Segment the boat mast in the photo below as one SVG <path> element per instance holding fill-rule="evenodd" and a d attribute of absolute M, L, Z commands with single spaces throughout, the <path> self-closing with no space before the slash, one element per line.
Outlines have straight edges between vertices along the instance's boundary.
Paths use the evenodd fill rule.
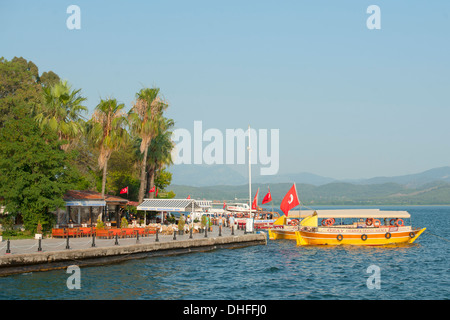
<path fill-rule="evenodd" d="M 251 141 L 250 124 L 248 127 L 248 134 L 249 140 L 248 144 L 249 160 L 249 216 L 251 217 L 252 198 L 251 189 Z"/>

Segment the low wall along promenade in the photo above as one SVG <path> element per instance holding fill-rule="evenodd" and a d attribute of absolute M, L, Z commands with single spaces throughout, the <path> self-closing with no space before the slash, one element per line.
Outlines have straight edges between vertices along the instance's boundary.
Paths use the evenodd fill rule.
<path fill-rule="evenodd" d="M 11 240 L 8 248 L 6 238 L 0 244 L 0 276 L 27 272 L 42 271 L 65 268 L 70 265 L 85 266 L 99 265 L 146 257 L 171 255 L 214 250 L 222 248 L 235 248 L 256 245 L 267 244 L 267 236 L 264 232 L 249 233 L 245 234 L 243 230 L 233 230 L 233 235 L 230 228 L 224 228 L 219 231 L 219 226 L 214 226 L 212 232 L 202 233 L 177 235 L 152 235 L 144 237 L 103 239 L 88 237 L 66 239 L 58 238 L 41 240 L 40 245 L 38 240 L 31 239 L 23 240 Z"/>

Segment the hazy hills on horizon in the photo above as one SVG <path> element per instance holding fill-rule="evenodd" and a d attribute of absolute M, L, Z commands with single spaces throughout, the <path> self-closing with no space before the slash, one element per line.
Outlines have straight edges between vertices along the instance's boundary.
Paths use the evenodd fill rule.
<path fill-rule="evenodd" d="M 282 198 L 292 185 L 294 181 L 297 185 L 297 190 L 301 202 L 306 205 L 425 205 L 439 205 L 450 204 L 450 167 L 441 167 L 414 174 L 391 177 L 376 177 L 368 179 L 352 180 L 336 180 L 312 174 L 302 173 L 294 175 L 289 175 L 289 181 L 283 181 L 287 175 L 281 175 L 275 180 L 275 176 L 265 182 L 252 177 L 252 195 L 260 187 L 259 200 L 260 204 L 269 187 L 276 206 L 280 203 Z M 207 173 L 207 179 L 202 180 L 202 174 L 196 170 L 185 172 L 177 172 L 173 170 L 173 182 L 170 188 L 177 194 L 177 198 L 182 198 L 191 194 L 191 198 L 227 201 L 238 199 L 248 200 L 248 183 L 247 178 L 243 177 L 233 170 L 229 172 L 223 167 L 221 172 L 210 167 Z M 190 184 L 179 184 L 175 182 L 184 181 L 179 177 L 180 173 Z M 216 185 L 199 185 L 204 181 L 216 182 Z M 227 183 L 231 179 L 235 179 L 236 184 L 232 185 Z M 215 172 L 219 172 L 223 176 L 216 177 Z"/>
<path fill-rule="evenodd" d="M 344 182 L 360 185 L 371 184 L 395 183 L 413 188 L 437 181 L 450 183 L 450 165 L 445 167 L 435 168 L 422 172 L 414 174 L 386 177 L 381 176 L 365 179 L 346 179 L 340 180 L 305 172 L 289 174 L 282 174 L 270 176 L 252 175 L 252 183 L 268 184 L 281 183 L 298 183 L 319 186 L 331 183 Z M 244 176 L 230 166 L 222 165 L 174 165 L 168 170 L 173 173 L 172 184 L 199 187 L 203 187 L 225 185 L 233 186 L 248 185 L 248 176 Z"/>

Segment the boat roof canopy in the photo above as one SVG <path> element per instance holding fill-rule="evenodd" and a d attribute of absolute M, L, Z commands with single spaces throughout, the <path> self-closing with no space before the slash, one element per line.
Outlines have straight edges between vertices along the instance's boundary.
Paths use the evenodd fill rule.
<path fill-rule="evenodd" d="M 378 209 L 339 209 L 335 210 L 292 210 L 288 212 L 288 218 L 304 218 L 311 215 L 316 211 L 319 218 L 382 218 L 410 218 L 410 214 L 406 211 L 382 211 Z"/>

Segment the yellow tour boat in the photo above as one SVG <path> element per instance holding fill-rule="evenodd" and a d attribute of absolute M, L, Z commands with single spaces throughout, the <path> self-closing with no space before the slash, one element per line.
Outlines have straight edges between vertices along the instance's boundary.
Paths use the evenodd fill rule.
<path fill-rule="evenodd" d="M 347 209 L 345 210 L 309 210 L 289 211 L 288 217 L 284 216 L 280 217 L 274 224 L 274 228 L 269 229 L 269 239 L 273 240 L 278 239 L 289 239 L 296 240 L 298 246 L 307 245 L 363 245 L 374 246 L 409 243 L 413 243 L 427 228 L 414 228 L 410 225 L 405 225 L 404 219 L 411 219 L 410 214 L 405 211 L 382 211 L 378 209 Z"/>

